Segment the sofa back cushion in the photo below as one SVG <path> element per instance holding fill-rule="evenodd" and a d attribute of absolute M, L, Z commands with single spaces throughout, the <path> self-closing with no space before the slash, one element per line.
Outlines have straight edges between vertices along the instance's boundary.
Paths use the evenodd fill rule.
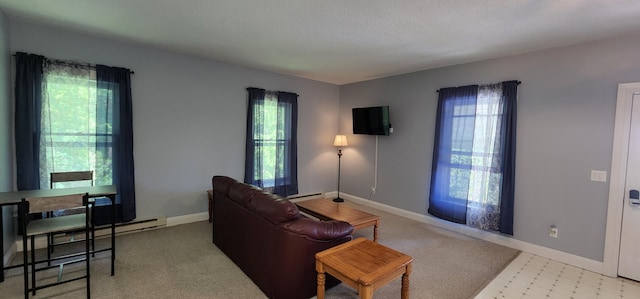
<path fill-rule="evenodd" d="M 254 211 L 254 212 L 263 217 L 270 222 L 276 225 L 285 222 L 297 219 L 301 217 L 300 213 L 296 205 L 289 201 L 277 195 L 264 192 L 255 193 L 248 203 L 247 208 Z"/>
<path fill-rule="evenodd" d="M 297 234 L 306 236 L 315 240 L 332 240 L 352 235 L 354 228 L 350 223 L 335 220 L 329 221 L 317 221 L 304 217 L 294 221 L 289 221 L 280 225 L 283 229 Z"/>
<path fill-rule="evenodd" d="M 300 218 L 300 213 L 296 205 L 285 199 L 277 195 L 266 192 L 255 186 L 234 181 L 229 184 L 228 198 L 270 222 L 277 225 L 284 222 Z M 214 190 L 219 182 L 214 177 Z M 221 184 L 220 188 L 225 188 L 226 180 Z"/>
<path fill-rule="evenodd" d="M 214 191 L 219 193 L 226 197 L 230 196 L 229 195 L 229 192 L 232 185 L 237 183 L 238 182 L 234 179 L 229 177 L 223 176 L 214 176 L 212 179 L 212 183 Z"/>
<path fill-rule="evenodd" d="M 233 200 L 243 206 L 247 206 L 248 202 L 257 194 L 261 193 L 261 190 L 257 187 L 251 185 L 238 182 L 234 182 L 236 183 L 231 184 L 229 192 L 229 199 Z"/>

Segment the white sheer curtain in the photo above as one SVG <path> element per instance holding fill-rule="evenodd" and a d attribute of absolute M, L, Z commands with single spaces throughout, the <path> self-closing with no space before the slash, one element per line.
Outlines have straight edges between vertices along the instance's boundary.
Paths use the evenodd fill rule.
<path fill-rule="evenodd" d="M 503 107 L 502 94 L 502 84 L 478 85 L 474 131 L 473 138 L 473 146 L 467 206 L 467 215 L 466 219 L 467 225 L 485 230 L 498 230 L 499 226 L 501 181 L 502 181 L 501 166 L 501 125 Z"/>
<path fill-rule="evenodd" d="M 86 65 L 78 64 L 49 62 L 45 64 L 43 71 L 41 123 L 40 152 L 40 169 L 39 178 L 41 188 L 49 188 L 50 173 L 55 172 L 95 170 L 95 143 L 96 129 L 95 124 L 96 90 L 95 71 Z M 72 188 L 73 183 L 60 183 Z"/>

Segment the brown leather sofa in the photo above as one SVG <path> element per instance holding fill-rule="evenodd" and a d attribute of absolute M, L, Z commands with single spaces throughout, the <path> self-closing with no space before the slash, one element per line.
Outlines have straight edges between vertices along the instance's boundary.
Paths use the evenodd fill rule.
<path fill-rule="evenodd" d="M 317 274 L 315 270 L 315 257 L 316 253 L 348 241 L 352 239 L 353 226 L 343 221 L 317 221 L 301 215 L 296 205 L 279 196 L 265 192 L 256 187 L 242 183 L 226 176 L 214 176 L 212 180 L 213 188 L 213 243 L 233 261 L 269 298 L 288 299 L 310 298 L 316 295 Z M 331 287 L 339 283 L 335 278 L 327 276 L 326 287 Z"/>

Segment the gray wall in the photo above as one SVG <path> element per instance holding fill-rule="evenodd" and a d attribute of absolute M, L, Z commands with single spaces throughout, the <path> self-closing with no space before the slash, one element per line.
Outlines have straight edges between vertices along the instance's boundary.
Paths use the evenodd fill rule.
<path fill-rule="evenodd" d="M 137 214 L 140 219 L 161 215 L 178 216 L 207 211 L 206 190 L 211 188 L 212 175 L 226 175 L 242 180 L 244 172 L 244 155 L 247 87 L 255 87 L 299 93 L 298 162 L 300 193 L 307 193 L 334 190 L 335 180 L 331 177 L 337 170 L 331 142 L 338 129 L 339 86 L 235 66 L 146 47 L 55 29 L 15 19 L 10 19 L 10 51 L 20 51 L 43 55 L 51 58 L 68 59 L 129 68 L 136 72 L 132 77 L 135 173 L 136 177 Z"/>
<path fill-rule="evenodd" d="M 9 25 L 7 16 L 0 10 L 0 192 L 11 191 L 13 179 L 12 140 L 12 108 L 10 81 L 10 62 L 9 39 Z M 3 214 L 3 234 L 4 246 L 0 260 L 2 263 L 2 258 L 14 241 L 14 237 L 12 233 L 14 228 L 11 219 L 12 212 L 7 207 L 1 210 Z"/>
<path fill-rule="evenodd" d="M 515 79 L 523 81 L 519 88 L 515 228 L 514 238 L 599 261 L 603 260 L 608 184 L 588 181 L 590 169 L 610 171 L 616 91 L 618 83 L 640 81 L 640 33 L 574 46 L 438 69 L 341 86 L 243 68 L 140 46 L 65 31 L 11 19 L 8 33 L 6 18 L 0 14 L 0 38 L 6 40 L 9 35 L 11 52 L 23 51 L 56 58 L 77 60 L 131 68 L 135 73 L 133 80 L 136 183 L 139 219 L 159 215 L 176 216 L 206 211 L 205 190 L 209 188 L 211 175 L 224 174 L 240 179 L 243 175 L 246 87 L 252 86 L 300 93 L 299 170 L 301 193 L 335 190 L 335 150 L 330 144 L 334 135 L 339 131 L 348 135 L 350 146 L 343 150 L 341 191 L 410 211 L 426 214 L 430 175 L 437 88 Z M 390 105 L 394 135 L 379 138 L 379 168 L 376 194 L 372 196 L 375 136 L 351 135 L 351 107 Z M 1 100 L 0 113 L 5 116 L 0 124 L 0 167 L 7 174 L 0 177 L 0 188 L 9 189 L 13 161 L 10 152 L 10 101 Z M 7 82 L 8 53 L 4 42 L 0 55 L 0 96 L 8 94 Z M 548 229 L 553 224 L 559 228 L 559 239 L 548 238 Z"/>
<path fill-rule="evenodd" d="M 373 184 L 373 159 L 375 136 L 349 135 L 350 147 L 343 152 L 343 192 L 426 215 L 437 102 L 437 89 L 479 83 L 491 83 L 514 79 L 522 81 L 518 93 L 518 130 L 514 238 L 599 261 L 603 261 L 608 191 L 609 183 L 590 182 L 590 169 L 610 171 L 617 86 L 620 82 L 640 82 L 640 33 L 551 50 L 431 70 L 341 86 L 340 93 L 340 128 L 343 133 L 351 133 L 351 107 L 390 105 L 391 120 L 396 132 L 390 136 L 381 136 L 379 140 L 379 177 L 377 193 L 370 196 L 370 189 Z M 548 237 L 550 224 L 559 227 L 559 237 L 555 239 Z"/>

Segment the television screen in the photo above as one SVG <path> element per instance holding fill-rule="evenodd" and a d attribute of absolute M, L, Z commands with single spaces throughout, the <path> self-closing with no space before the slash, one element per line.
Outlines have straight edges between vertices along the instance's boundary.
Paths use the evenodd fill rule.
<path fill-rule="evenodd" d="M 389 106 L 379 106 L 377 107 L 352 108 L 353 128 L 353 134 L 380 135 L 389 135 L 390 122 L 389 119 Z"/>

